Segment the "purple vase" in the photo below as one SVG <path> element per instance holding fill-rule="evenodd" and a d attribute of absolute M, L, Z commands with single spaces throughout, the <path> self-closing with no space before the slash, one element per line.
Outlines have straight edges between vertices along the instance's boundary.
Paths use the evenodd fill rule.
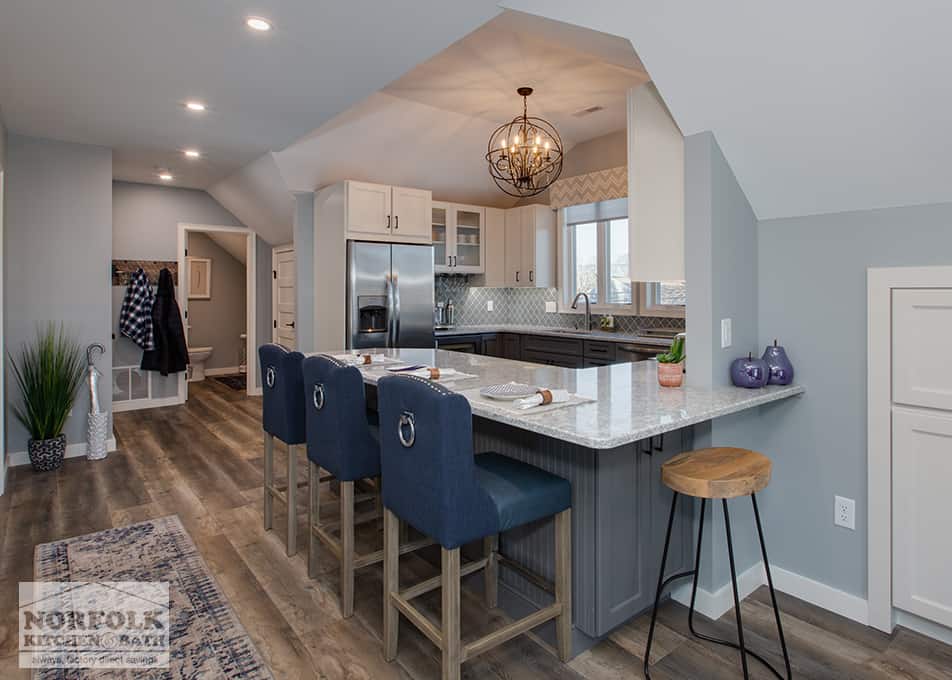
<path fill-rule="evenodd" d="M 766 363 L 769 371 L 768 384 L 787 385 L 793 382 L 794 374 L 794 369 L 787 355 L 783 346 L 779 346 L 776 339 L 773 345 L 766 347 L 762 358 Z"/>
<path fill-rule="evenodd" d="M 747 358 L 738 358 L 732 362 L 730 370 L 732 382 L 735 386 L 747 388 L 760 388 L 767 384 L 769 373 L 766 362 L 761 359 L 752 358 L 752 353 L 749 353 Z"/>

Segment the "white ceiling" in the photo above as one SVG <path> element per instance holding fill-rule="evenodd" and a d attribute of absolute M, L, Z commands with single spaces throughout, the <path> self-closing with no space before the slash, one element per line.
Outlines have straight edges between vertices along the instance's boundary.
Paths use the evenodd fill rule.
<path fill-rule="evenodd" d="M 400 2 L 304 0 L 213 1 L 209 0 L 3 0 L 0 4 L 0 106 L 9 132 L 113 147 L 115 178 L 156 183 L 156 167 L 169 167 L 176 176 L 175 186 L 205 188 L 267 152 L 281 149 L 403 74 L 498 13 L 495 0 L 404 0 Z M 276 26 L 270 34 L 255 34 L 242 23 L 248 14 L 267 16 Z M 210 109 L 203 114 L 189 113 L 182 106 L 189 97 L 204 100 Z M 186 161 L 180 151 L 195 146 L 206 154 L 201 161 Z"/>
<path fill-rule="evenodd" d="M 514 90 L 526 84 L 537 89 L 529 99 L 529 114 L 543 116 L 556 126 L 570 155 L 573 145 L 626 127 L 626 92 L 649 79 L 628 40 L 521 14 L 507 11 L 373 95 L 274 156 L 288 189 L 305 192 L 346 178 L 428 188 L 438 199 L 505 207 L 516 202 L 493 185 L 484 160 L 488 138 L 497 126 L 521 113 L 522 101 Z M 579 110 L 598 105 L 604 109 L 578 118 Z"/>
<path fill-rule="evenodd" d="M 694 0 L 662 4 L 647 0 L 585 0 L 501 0 L 504 6 L 624 36 L 631 40 L 684 134 L 712 130 L 759 217 L 764 218 L 952 201 L 952 90 L 948 83 L 952 60 L 952 3 L 929 0 L 822 0 L 802 0 L 796 3 Z"/>

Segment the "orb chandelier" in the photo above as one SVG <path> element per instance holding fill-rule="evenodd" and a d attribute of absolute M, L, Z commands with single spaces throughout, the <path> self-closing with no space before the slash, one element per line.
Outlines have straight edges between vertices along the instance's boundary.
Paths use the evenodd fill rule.
<path fill-rule="evenodd" d="M 521 198 L 534 196 L 543 192 L 559 177 L 562 169 L 563 157 L 562 142 L 556 129 L 547 120 L 527 115 L 527 98 L 534 90 L 530 87 L 519 87 L 516 92 L 524 99 L 523 114 L 496 129 L 490 137 L 486 156 L 491 176 L 498 187 L 507 194 Z"/>

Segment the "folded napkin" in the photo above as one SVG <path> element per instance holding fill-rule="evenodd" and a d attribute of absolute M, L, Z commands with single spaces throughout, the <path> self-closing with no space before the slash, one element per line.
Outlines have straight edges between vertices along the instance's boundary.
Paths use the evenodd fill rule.
<path fill-rule="evenodd" d="M 442 378 L 447 378 L 456 376 L 459 372 L 455 369 L 451 368 L 439 368 L 428 367 L 406 372 L 407 374 L 432 380 L 438 380 Z"/>
<path fill-rule="evenodd" d="M 553 389 L 539 388 L 536 394 L 530 397 L 516 400 L 516 405 L 521 409 L 528 409 L 536 406 L 554 403 L 561 403 L 568 402 L 572 396 L 567 390 L 561 389 Z"/>
<path fill-rule="evenodd" d="M 340 355 L 335 355 L 334 358 L 349 365 L 358 366 L 385 363 L 386 359 L 385 355 L 379 354 L 344 354 Z"/>

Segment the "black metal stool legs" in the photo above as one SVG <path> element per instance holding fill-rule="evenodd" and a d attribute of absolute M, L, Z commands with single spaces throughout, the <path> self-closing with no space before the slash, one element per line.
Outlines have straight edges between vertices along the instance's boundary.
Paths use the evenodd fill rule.
<path fill-rule="evenodd" d="M 788 680 L 792 679 L 792 672 L 788 652 L 782 627 L 779 609 L 773 585 L 761 522 L 755 494 L 751 494 L 751 497 L 766 575 L 770 595 L 778 631 L 778 635 L 782 650 Z M 779 678 L 779 673 L 774 672 Z"/>
<path fill-rule="evenodd" d="M 744 640 L 730 522 L 726 499 L 722 499 L 735 609 L 735 615 L 738 631 L 738 643 L 713 637 L 696 631 L 694 627 L 694 618 L 707 499 L 701 499 L 701 505 L 695 563 L 692 571 L 675 574 L 665 579 L 664 574 L 678 496 L 675 492 L 672 502 L 655 599 L 647 641 L 643 669 L 646 678 L 650 678 L 649 661 L 660 598 L 666 585 L 674 580 L 688 576 L 693 576 L 692 591 L 688 617 L 689 631 L 697 638 L 736 649 L 740 651 L 744 678 L 750 678 L 747 660 L 748 655 L 759 661 L 778 678 L 785 680 L 783 676 L 764 658 L 756 652 L 746 649 Z M 755 496 L 751 495 L 765 569 L 787 673 L 787 680 L 792 678 L 790 663 L 771 577 L 766 551 L 764 538 Z"/>

